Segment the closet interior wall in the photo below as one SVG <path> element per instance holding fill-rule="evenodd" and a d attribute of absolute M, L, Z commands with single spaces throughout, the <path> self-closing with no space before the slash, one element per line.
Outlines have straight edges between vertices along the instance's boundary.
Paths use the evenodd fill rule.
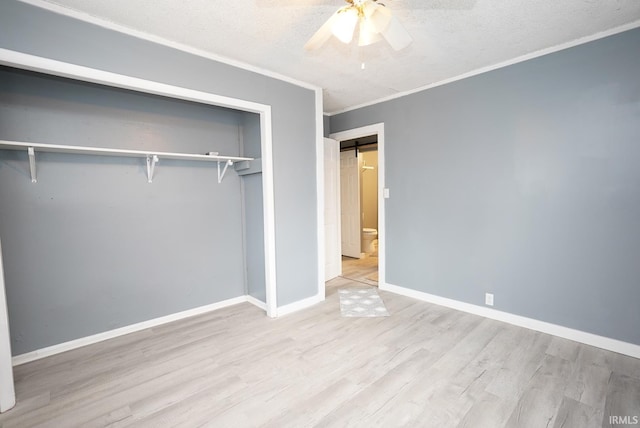
<path fill-rule="evenodd" d="M 31 183 L 27 152 L 2 150 L 0 154 L 0 235 L 2 239 L 13 355 L 19 354 L 246 294 L 243 239 L 241 178 L 231 170 L 218 185 L 215 164 L 161 159 L 155 170 L 153 183 L 147 183 L 144 159 L 48 153 L 37 153 L 38 183 Z M 215 151 L 234 156 L 240 155 L 245 113 L 222 108 L 107 87 L 3 67 L 0 71 L 0 139 L 56 144 L 195 153 Z"/>
<path fill-rule="evenodd" d="M 244 243 L 246 294 L 261 302 L 266 304 L 265 253 L 264 242 L 263 190 L 262 173 L 258 172 L 241 176 L 241 181 L 243 200 L 243 224 L 244 228 L 243 239 Z M 241 147 L 243 156 L 256 159 L 255 164 L 261 159 L 261 143 L 260 120 L 259 115 L 252 113 L 243 113 L 241 120 Z"/>

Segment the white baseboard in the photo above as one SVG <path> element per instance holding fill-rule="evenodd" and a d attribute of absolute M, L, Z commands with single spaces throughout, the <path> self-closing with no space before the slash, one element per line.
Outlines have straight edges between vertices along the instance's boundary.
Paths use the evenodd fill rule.
<path fill-rule="evenodd" d="M 247 295 L 246 297 L 246 301 L 261 309 L 266 311 L 266 303 L 261 301 L 253 296 Z"/>
<path fill-rule="evenodd" d="M 202 314 L 248 301 L 248 296 L 242 296 L 207 305 L 172 314 L 108 331 L 58 344 L 12 357 L 12 365 L 16 366 L 57 354 L 124 335 L 171 322 Z"/>
<path fill-rule="evenodd" d="M 473 314 L 556 336 L 636 358 L 640 358 L 640 345 L 630 343 L 566 327 L 489 308 L 458 301 L 386 283 L 379 283 L 379 289 L 423 301 Z"/>
<path fill-rule="evenodd" d="M 246 302 L 253 304 L 263 310 L 266 310 L 266 304 L 252 296 L 244 295 L 238 297 L 207 305 L 172 314 L 123 327 L 89 336 L 54 345 L 23 354 L 12 357 L 12 365 L 16 366 L 75 349 L 149 328 L 213 311 L 230 306 Z M 305 299 L 277 308 L 277 315 L 280 316 L 295 312 L 314 305 L 324 300 L 323 296 L 319 294 L 309 298 Z"/>
<path fill-rule="evenodd" d="M 291 303 L 277 308 L 277 316 L 286 315 L 307 308 L 323 301 L 324 297 L 320 294 L 316 294 L 315 296 Z"/>

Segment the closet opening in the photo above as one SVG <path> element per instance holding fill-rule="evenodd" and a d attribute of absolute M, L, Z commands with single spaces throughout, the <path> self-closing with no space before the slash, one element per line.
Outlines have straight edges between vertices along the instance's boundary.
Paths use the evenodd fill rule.
<path fill-rule="evenodd" d="M 140 158 L 66 153 L 36 153 L 38 181 L 33 183 L 27 151 L 0 150 L 0 193 L 5 201 L 0 210 L 0 228 L 10 329 L 14 339 L 12 353 L 2 353 L 1 367 L 21 364 L 103 340 L 246 300 L 264 309 L 269 317 L 277 317 L 271 126 L 271 108 L 269 106 L 5 50 L 1 51 L 1 72 L 11 78 L 3 81 L 1 140 L 204 154 L 213 151 L 256 158 L 252 163 L 235 163 L 221 182 L 214 163 L 161 158 L 149 183 L 147 164 Z M 11 349 L 8 332 L 0 335 L 2 349 Z M 261 258 L 250 273 L 245 258 Z M 0 387 L 11 384 L 11 379 L 3 377 Z M 213 125 L 217 133 L 213 139 L 208 133 Z M 39 310 L 37 305 L 48 305 L 49 309 Z M 247 220 L 245 209 L 254 217 Z M 216 119 L 206 116 L 215 111 Z M 99 119 L 106 112 L 108 120 Z"/>

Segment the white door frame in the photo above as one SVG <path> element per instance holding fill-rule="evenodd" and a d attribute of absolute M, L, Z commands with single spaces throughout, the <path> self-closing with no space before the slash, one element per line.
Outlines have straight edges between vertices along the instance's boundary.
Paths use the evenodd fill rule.
<path fill-rule="evenodd" d="M 317 295 L 312 299 L 317 302 L 324 301 L 326 296 L 325 289 L 325 248 L 326 248 L 324 227 L 325 223 L 324 216 L 325 205 L 324 182 L 324 131 L 323 100 L 322 88 L 315 91 L 316 135 L 316 191 L 317 243 L 317 259 L 318 263 L 317 274 Z"/>
<path fill-rule="evenodd" d="M 4 277 L 1 242 L 0 241 L 0 413 L 11 409 L 16 404 L 13 376 L 13 370 L 11 348 L 6 299 L 4 283 Z"/>
<path fill-rule="evenodd" d="M 382 122 L 366 126 L 330 134 L 330 138 L 340 141 L 355 139 L 377 134 L 378 148 L 378 245 L 378 267 L 379 283 L 384 287 L 385 283 L 386 261 L 386 243 L 385 200 L 384 196 L 385 184 L 385 165 L 384 150 L 385 146 L 384 137 L 384 123 Z M 323 194 L 320 198 L 324 198 Z"/>
<path fill-rule="evenodd" d="M 274 196 L 272 149 L 272 127 L 271 106 L 243 100 L 147 80 L 77 65 L 6 49 L 0 47 L 0 64 L 21 69 L 114 87 L 190 101 L 240 110 L 260 114 L 262 162 L 264 234 L 265 260 L 266 313 L 270 317 L 278 316 L 277 303 Z M 1 408 L 6 409 L 15 398 L 13 391 L 13 380 L 3 374 L 0 380 Z M 0 334 L 0 352 L 10 351 L 10 338 Z M 7 315 L 6 305 L 0 303 L 0 320 Z M 4 285 L 3 280 L 0 284 L 4 296 Z"/>
<path fill-rule="evenodd" d="M 269 317 L 277 317 L 276 255 L 275 248 L 275 222 L 272 150 L 272 129 L 271 106 L 267 105 L 171 85 L 100 70 L 0 48 L 0 64 L 16 68 L 105 85 L 195 102 L 240 110 L 259 114 L 260 118 L 261 135 L 263 195 L 266 299 L 266 312 Z"/>

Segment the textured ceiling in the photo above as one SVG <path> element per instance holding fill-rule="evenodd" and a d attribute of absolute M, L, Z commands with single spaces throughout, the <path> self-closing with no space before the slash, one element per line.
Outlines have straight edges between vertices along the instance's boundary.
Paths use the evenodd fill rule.
<path fill-rule="evenodd" d="M 384 41 L 364 48 L 342 44 L 333 38 L 318 51 L 306 52 L 302 46 L 337 8 L 345 4 L 343 0 L 49 0 L 46 1 L 126 27 L 207 52 L 239 61 L 322 87 L 324 91 L 324 112 L 334 112 L 449 79 L 544 49 L 548 49 L 625 25 L 640 26 L 640 0 L 384 0 L 415 40 L 408 48 L 395 53 Z"/>

